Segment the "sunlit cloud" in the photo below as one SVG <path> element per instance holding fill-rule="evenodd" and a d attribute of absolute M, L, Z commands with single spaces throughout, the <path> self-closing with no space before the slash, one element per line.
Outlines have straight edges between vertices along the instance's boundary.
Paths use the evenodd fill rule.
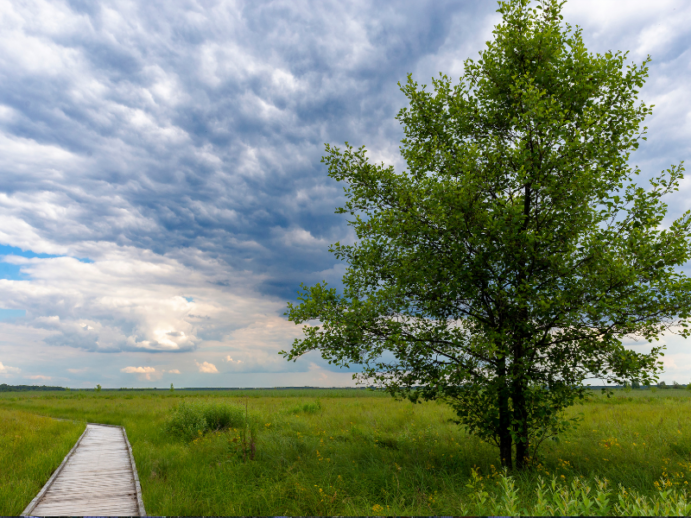
<path fill-rule="evenodd" d="M 121 372 L 132 374 L 138 374 L 140 379 L 153 380 L 160 379 L 162 373 L 151 367 L 139 367 L 129 366 L 122 369 L 121 368 Z"/>
<path fill-rule="evenodd" d="M 25 377 L 29 379 L 40 380 L 48 380 L 53 379 L 49 376 L 41 375 L 32 375 L 31 376 L 27 376 Z"/>
<path fill-rule="evenodd" d="M 167 371 L 168 373 L 175 374 L 180 374 L 181 372 L 177 369 L 171 369 Z"/>
<path fill-rule="evenodd" d="M 11 373 L 19 373 L 21 369 L 17 368 L 3 365 L 2 361 L 1 363 L 0 361 L 0 373 L 4 374 Z"/>
<path fill-rule="evenodd" d="M 219 372 L 215 365 L 205 361 L 201 363 L 195 361 L 200 373 L 217 373 Z"/>

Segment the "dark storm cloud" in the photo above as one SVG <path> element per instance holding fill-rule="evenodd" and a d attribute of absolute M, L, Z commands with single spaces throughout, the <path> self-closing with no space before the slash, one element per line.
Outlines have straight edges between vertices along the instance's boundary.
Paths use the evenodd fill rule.
<path fill-rule="evenodd" d="M 457 3 L 432 1 L 389 4 L 278 2 L 240 3 L 146 2 L 122 8 L 122 4 L 102 3 L 98 8 L 78 2 L 61 6 L 62 15 L 73 20 L 69 28 L 41 35 L 62 58 L 63 68 L 44 70 L 5 62 L 0 103 L 13 110 L 3 124 L 6 133 L 65 150 L 78 157 L 61 171 L 61 179 L 46 178 L 43 171 L 13 175 L 11 164 L 4 164 L 5 193 L 52 192 L 57 204 L 74 208 L 70 223 L 56 225 L 33 213 L 31 203 L 18 211 L 21 218 L 58 242 L 73 243 L 75 225 L 90 239 L 132 245 L 164 253 L 172 248 L 192 246 L 213 253 L 231 265 L 269 274 L 264 290 L 290 297 L 302 278 L 334 266 L 325 245 L 345 236 L 344 220 L 332 214 L 340 196 L 340 188 L 326 178 L 320 159 L 324 142 L 368 144 L 373 147 L 400 138 L 392 118 L 403 103 L 397 85 L 425 56 L 433 55 L 445 41 L 455 13 L 465 10 L 476 15 L 479 23 L 492 8 L 463 7 Z M 294 229 L 305 229 L 319 246 L 310 246 L 309 236 L 297 241 L 284 238 Z M 24 34 L 37 35 L 42 25 L 25 19 Z"/>

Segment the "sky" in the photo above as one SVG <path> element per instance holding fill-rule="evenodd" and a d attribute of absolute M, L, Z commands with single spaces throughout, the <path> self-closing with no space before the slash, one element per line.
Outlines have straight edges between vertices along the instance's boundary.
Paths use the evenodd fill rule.
<path fill-rule="evenodd" d="M 329 365 L 313 352 L 291 364 L 278 354 L 303 333 L 282 314 L 302 283 L 339 282 L 345 267 L 328 252 L 328 244 L 354 240 L 345 218 L 333 212 L 343 201 L 343 188 L 328 177 L 323 163 L 324 143 L 366 145 L 371 160 L 405 168 L 397 150 L 403 133 L 394 116 L 407 103 L 397 84 L 410 74 L 423 85 L 440 72 L 460 78 L 465 58 L 476 58 L 499 19 L 496 2 L 423 0 L 389 2 L 168 0 L 164 1 L 0 0 L 0 383 L 95 387 L 207 387 L 351 386 L 351 373 Z M 651 54 L 650 77 L 639 97 L 656 108 L 648 121 L 648 139 L 632 157 L 645 179 L 691 156 L 691 3 L 685 1 L 573 0 L 564 8 L 565 21 L 581 27 L 589 51 L 630 50 L 629 58 L 638 63 Z M 691 382 L 689 342 L 672 335 L 660 340 L 668 347 L 663 381 Z M 688 178 L 669 201 L 669 221 L 691 207 L 691 183 Z"/>

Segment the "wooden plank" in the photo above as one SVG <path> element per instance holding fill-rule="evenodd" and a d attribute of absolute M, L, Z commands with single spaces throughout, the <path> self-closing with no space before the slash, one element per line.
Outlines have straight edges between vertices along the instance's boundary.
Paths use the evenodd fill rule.
<path fill-rule="evenodd" d="M 55 516 L 59 515 L 146 516 L 141 495 L 141 489 L 131 448 L 124 428 L 89 423 L 79 440 L 39 494 L 25 510 L 23 515 L 36 515 Z"/>
<path fill-rule="evenodd" d="M 84 499 L 60 502 L 50 506 L 40 513 L 42 515 L 59 513 L 65 515 L 72 515 L 74 509 L 78 510 L 77 515 L 83 515 L 89 509 L 97 508 L 106 509 L 112 509 L 118 511 L 123 515 L 132 515 L 132 510 L 136 514 L 137 510 L 137 506 L 134 499 L 130 498 L 128 499 L 104 501 Z"/>
<path fill-rule="evenodd" d="M 126 506 L 119 505 L 114 507 L 106 507 L 93 504 L 81 508 L 78 515 L 85 516 L 136 516 L 137 512 L 137 506 L 133 504 Z M 74 516 L 70 514 L 73 507 L 67 506 L 66 507 L 51 509 L 41 513 L 41 516 Z"/>
<path fill-rule="evenodd" d="M 133 493 L 125 495 L 83 495 L 85 494 L 74 495 L 70 498 L 65 498 L 54 500 L 47 502 L 42 501 L 42 505 L 46 505 L 51 508 L 59 507 L 67 505 L 72 506 L 83 506 L 83 504 L 91 502 L 104 506 L 121 505 L 135 505 L 136 503 L 132 497 Z M 36 508 L 39 509 L 40 505 Z"/>
<path fill-rule="evenodd" d="M 75 488 L 53 492 L 47 492 L 44 497 L 43 502 L 56 502 L 64 500 L 74 500 L 76 495 L 87 498 L 102 498 L 106 499 L 113 498 L 131 498 L 135 493 L 133 485 L 129 485 L 129 487 L 125 486 L 116 487 L 105 487 L 93 489 Z"/>
<path fill-rule="evenodd" d="M 113 479 L 103 480 L 100 479 L 89 483 L 89 487 L 91 488 L 124 487 L 133 488 L 133 480 L 129 479 L 125 482 L 118 479 Z M 58 481 L 49 489 L 47 493 L 60 490 L 61 488 L 70 489 L 84 486 L 84 481 L 80 480 L 73 480 L 64 482 Z"/>

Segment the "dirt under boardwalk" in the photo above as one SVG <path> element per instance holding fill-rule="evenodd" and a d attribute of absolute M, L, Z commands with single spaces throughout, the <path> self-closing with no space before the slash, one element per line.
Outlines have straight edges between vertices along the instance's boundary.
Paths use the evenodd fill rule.
<path fill-rule="evenodd" d="M 135 516 L 144 515 L 136 470 L 124 430 L 118 427 L 88 424 L 84 434 L 66 460 L 55 478 L 50 481 L 38 497 L 34 507 L 29 512 L 33 516 L 80 515 L 121 516 Z"/>

